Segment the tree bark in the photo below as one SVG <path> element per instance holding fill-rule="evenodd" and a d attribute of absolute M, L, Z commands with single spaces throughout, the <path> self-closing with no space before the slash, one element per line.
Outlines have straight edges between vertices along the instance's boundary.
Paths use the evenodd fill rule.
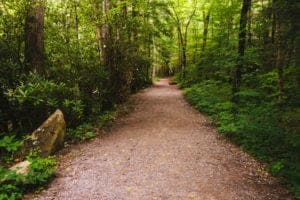
<path fill-rule="evenodd" d="M 77 71 L 79 71 L 80 62 L 80 58 L 79 53 L 80 52 L 79 47 L 79 26 L 78 9 L 78 5 L 79 7 L 77 0 L 73 0 L 74 14 L 75 22 L 74 26 L 76 39 L 76 45 L 75 49 L 76 55 L 75 66 Z"/>
<path fill-rule="evenodd" d="M 295 40 L 295 64 L 297 71 L 296 70 L 297 84 L 298 88 L 300 88 L 300 55 L 299 57 L 300 53 L 300 36 L 298 36 Z"/>
<path fill-rule="evenodd" d="M 188 28 L 194 15 L 195 15 L 196 9 L 196 8 L 194 9 L 192 13 L 189 17 L 187 23 L 184 25 L 178 15 L 175 8 L 173 6 L 173 9 L 174 15 L 171 15 L 171 16 L 174 20 L 176 24 L 177 28 L 178 40 L 179 56 L 181 71 L 181 78 L 183 79 L 185 76 L 185 70 L 187 63 L 186 53 L 187 45 L 187 40 Z"/>
<path fill-rule="evenodd" d="M 30 73 L 28 72 L 33 71 L 41 75 L 45 75 L 45 60 L 44 37 L 44 22 L 45 6 L 46 0 L 38 0 L 30 5 L 27 12 L 25 23 L 25 72 Z"/>
<path fill-rule="evenodd" d="M 284 68 L 283 70 L 284 62 L 284 48 L 282 42 L 282 30 L 280 18 L 278 9 L 276 9 L 274 9 L 275 23 L 275 33 L 274 37 L 275 41 L 276 53 L 275 65 L 277 70 L 278 78 L 277 82 L 278 92 L 278 101 L 279 105 L 282 105 L 284 100 L 284 81 L 283 74 Z M 276 4 L 276 1 L 274 0 L 274 3 Z M 277 5 L 273 5 L 276 7 L 274 8 L 276 8 Z"/>
<path fill-rule="evenodd" d="M 239 101 L 239 97 L 237 93 L 238 93 L 240 89 L 241 81 L 242 76 L 241 71 L 243 67 L 243 58 L 245 53 L 246 43 L 246 33 L 247 35 L 246 29 L 248 20 L 247 15 L 248 17 L 248 13 L 251 7 L 251 0 L 243 0 L 243 1 L 240 18 L 239 36 L 238 49 L 238 59 L 236 67 L 234 72 L 233 79 L 233 89 L 232 87 L 233 93 L 233 102 L 238 103 Z"/>
<path fill-rule="evenodd" d="M 251 5 L 248 12 L 248 29 L 247 27 L 248 34 L 247 45 L 250 46 L 252 45 L 252 29 L 251 31 L 252 27 L 252 16 Z"/>
<path fill-rule="evenodd" d="M 136 3 L 137 2 L 133 1 L 132 6 L 132 19 L 134 20 L 136 19 L 138 15 L 138 11 L 136 7 Z M 132 30 L 133 40 L 136 41 L 138 40 L 138 31 L 136 26 L 133 26 Z M 148 22 L 148 19 L 147 20 Z"/>
<path fill-rule="evenodd" d="M 204 52 L 206 47 L 208 32 L 209 23 L 210 19 L 210 12 L 209 10 L 207 15 L 206 16 L 205 11 L 203 11 L 203 20 L 204 24 L 203 37 L 202 52 Z"/>
<path fill-rule="evenodd" d="M 109 49 L 111 48 L 109 42 L 111 33 L 110 26 L 108 23 L 107 15 L 109 10 L 110 4 L 109 0 L 102 0 L 102 10 L 103 16 L 105 19 L 103 24 L 102 22 L 101 31 L 101 62 L 107 69 L 108 67 L 108 71 L 111 72 L 111 68 L 110 64 L 111 64 L 109 56 Z"/>
<path fill-rule="evenodd" d="M 96 25 L 96 35 L 97 47 L 99 58 L 99 63 L 103 62 L 102 61 L 102 53 L 101 48 L 102 50 L 101 34 L 102 30 L 101 29 L 101 23 L 100 14 L 102 11 L 100 9 L 100 4 L 99 0 L 94 0 L 94 9 Z"/>

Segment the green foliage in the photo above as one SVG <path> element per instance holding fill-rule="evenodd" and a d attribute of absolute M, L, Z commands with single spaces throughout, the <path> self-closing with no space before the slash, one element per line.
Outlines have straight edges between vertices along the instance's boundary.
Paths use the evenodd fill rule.
<path fill-rule="evenodd" d="M 112 112 L 107 112 L 101 115 L 97 118 L 96 123 L 99 128 L 102 128 L 109 127 L 111 124 L 116 118 L 116 112 L 118 111 L 110 111 Z"/>
<path fill-rule="evenodd" d="M 0 138 L 0 149 L 5 150 L 8 152 L 13 152 L 17 150 L 22 144 L 22 141 L 16 140 L 14 135 L 10 136 L 6 136 L 8 135 L 4 136 L 1 140 Z"/>
<path fill-rule="evenodd" d="M 0 200 L 10 200 L 21 199 L 22 195 L 26 192 L 38 187 L 42 186 L 49 181 L 50 178 L 54 175 L 55 171 L 56 161 L 52 158 L 46 158 L 32 157 L 28 159 L 31 163 L 29 167 L 30 169 L 28 174 L 24 175 L 16 174 L 16 172 L 12 170 L 7 169 L 1 166 L 0 167 Z"/>
<path fill-rule="evenodd" d="M 64 83 L 57 83 L 51 80 L 47 80 L 38 76 L 39 75 L 32 74 L 27 78 L 26 82 L 21 82 L 14 90 L 10 89 L 5 93 L 11 106 L 14 114 L 15 118 L 19 119 L 19 127 L 22 131 L 26 131 L 31 130 L 38 126 L 44 119 L 56 109 L 59 108 L 63 111 L 71 126 L 77 123 L 83 118 L 83 106 L 81 100 L 76 100 L 76 94 L 71 88 L 67 88 Z"/>
<path fill-rule="evenodd" d="M 84 123 L 80 125 L 74 129 L 68 129 L 67 132 L 67 136 L 69 140 L 82 141 L 91 139 L 95 137 L 98 133 L 99 129 L 102 129 L 110 126 L 114 120 L 115 120 L 117 111 L 110 111 L 95 117 L 92 121 L 88 123 Z"/>
<path fill-rule="evenodd" d="M 3 200 L 10 200 L 21 199 L 23 190 L 22 187 L 21 187 L 24 180 L 24 176 L 16 174 L 14 171 L 10 170 L 7 169 L 1 166 L 0 167 L 0 199 Z"/>
<path fill-rule="evenodd" d="M 15 138 L 15 135 L 10 135 L 0 134 L 0 136 L 4 135 L 0 140 L 0 162 L 1 160 L 4 162 L 9 162 L 13 160 L 13 155 L 23 143 L 24 142 Z"/>
<path fill-rule="evenodd" d="M 91 124 L 85 123 L 86 124 L 82 124 L 75 129 L 68 129 L 67 132 L 67 137 L 71 140 L 79 140 L 77 141 L 87 140 L 95 137 L 96 136 L 95 129 Z"/>
<path fill-rule="evenodd" d="M 56 169 L 56 161 L 52 158 L 51 157 L 45 158 L 35 157 L 33 158 L 28 158 L 31 164 L 30 165 L 30 170 L 27 176 L 26 177 L 26 183 L 27 187 L 32 188 L 30 187 L 35 187 L 44 185 L 54 174 Z"/>
<path fill-rule="evenodd" d="M 273 71 L 263 74 L 259 75 L 258 78 L 260 82 L 260 87 L 264 92 L 266 95 L 266 100 L 273 100 L 278 96 L 278 92 L 277 85 L 278 75 L 276 71 L 274 69 Z"/>
<path fill-rule="evenodd" d="M 181 78 L 182 70 L 178 64 L 181 60 L 180 55 L 176 51 L 177 60 L 173 59 L 178 66 L 177 73 L 174 77 L 181 87 L 185 88 L 185 96 L 188 101 L 199 110 L 208 114 L 220 132 L 242 147 L 246 151 L 267 163 L 269 171 L 274 175 L 281 177 L 293 192 L 300 198 L 300 172 L 299 168 L 300 136 L 300 125 L 299 99 L 300 95 L 299 84 L 299 55 L 299 48 L 295 48 L 292 44 L 296 44 L 299 24 L 296 19 L 300 17 L 295 10 L 300 7 L 298 2 L 288 2 L 281 0 L 263 5 L 257 2 L 251 1 L 251 11 L 247 14 L 252 18 L 246 19 L 247 27 L 245 38 L 238 32 L 241 14 L 241 1 L 229 1 L 214 0 L 204 2 L 201 9 L 202 15 L 198 13 L 192 23 L 188 38 L 187 59 L 186 76 Z M 199 21 L 205 21 L 204 16 L 210 13 L 210 20 L 208 26 L 208 35 L 206 47 L 204 44 L 204 25 L 199 29 Z M 243 54 L 239 45 L 241 39 L 245 39 L 245 50 Z M 241 83 L 235 82 L 239 75 L 236 70 L 240 67 Z M 270 30 L 279 31 L 277 36 L 268 34 Z M 279 24 L 280 30 L 276 30 L 275 21 Z M 280 16 L 274 21 L 274 15 Z"/>
<path fill-rule="evenodd" d="M 278 175 L 283 168 L 284 168 L 284 164 L 280 161 L 277 161 L 275 162 L 271 164 L 270 163 L 269 170 L 273 175 Z"/>
<path fill-rule="evenodd" d="M 210 114 L 214 114 L 216 111 L 217 113 L 216 106 L 219 110 L 222 106 L 230 106 L 225 104 L 220 104 L 226 102 L 230 99 L 230 90 L 229 85 L 225 84 L 220 83 L 222 82 L 217 81 L 209 80 L 196 85 L 194 85 L 190 88 L 185 89 L 185 95 L 187 99 L 191 104 L 195 105 L 196 108 L 204 112 Z M 218 96 L 214 95 L 216 94 L 220 94 Z"/>
<path fill-rule="evenodd" d="M 152 61 L 151 56 L 152 41 L 150 40 L 154 34 L 159 35 L 164 29 L 158 15 L 158 10 L 163 7 L 163 3 L 152 2 L 130 1 L 119 4 L 114 4 L 108 12 L 108 18 L 103 17 L 102 6 L 96 9 L 98 2 L 92 2 L 87 0 L 77 1 L 69 0 L 62 2 L 55 1 L 47 2 L 45 13 L 45 20 L 44 41 L 40 41 L 45 47 L 45 60 L 44 73 L 36 74 L 33 69 L 26 69 L 28 65 L 24 54 L 26 46 L 25 18 L 28 12 L 30 2 L 23 0 L 10 0 L 1 3 L 0 14 L 0 70 L 1 74 L 0 81 L 0 132 L 15 131 L 18 138 L 32 131 L 55 110 L 59 107 L 64 113 L 68 128 L 75 128 L 85 120 L 101 114 L 110 109 L 117 103 L 123 102 L 131 92 L 135 92 L 149 84 L 151 79 L 150 73 Z M 111 51 L 107 54 L 111 62 L 109 67 L 103 62 L 100 53 L 102 43 L 95 33 L 98 27 L 104 24 L 109 24 L 112 34 L 108 41 Z M 136 14 L 133 16 L 128 10 L 128 15 L 124 15 L 124 5 L 130 7 L 134 5 Z M 154 17 L 156 24 L 149 23 Z"/>
<path fill-rule="evenodd" d="M 148 66 L 148 69 L 151 64 L 149 60 L 141 57 L 140 58 L 136 58 L 135 63 L 135 68 L 133 71 L 133 78 L 131 84 L 131 88 L 133 92 L 135 92 L 151 84 L 150 78 L 148 75 L 149 72 L 142 66 Z"/>
<path fill-rule="evenodd" d="M 274 175 L 284 177 L 286 182 L 295 193 L 299 194 L 299 158 L 300 135 L 297 131 L 299 127 L 296 122 L 299 116 L 298 109 L 291 111 L 291 110 L 283 112 L 279 110 L 277 104 L 272 104 L 264 100 L 269 99 L 269 96 L 260 94 L 262 90 L 245 89 L 239 92 L 242 104 L 237 106 L 229 101 L 230 97 L 230 92 L 225 93 L 227 85 L 222 86 L 214 81 L 206 81 L 185 89 L 185 96 L 188 101 L 199 110 L 208 114 L 213 120 L 219 131 L 227 136 L 234 142 L 253 155 L 269 164 L 268 170 Z M 263 89 L 266 87 L 263 84 Z"/>

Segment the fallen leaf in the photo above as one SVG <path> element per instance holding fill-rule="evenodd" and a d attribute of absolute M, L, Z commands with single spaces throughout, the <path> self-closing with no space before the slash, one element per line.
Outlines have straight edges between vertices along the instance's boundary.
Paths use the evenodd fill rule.
<path fill-rule="evenodd" d="M 130 192 L 134 189 L 133 188 L 132 186 L 128 186 L 127 189 L 128 192 Z"/>

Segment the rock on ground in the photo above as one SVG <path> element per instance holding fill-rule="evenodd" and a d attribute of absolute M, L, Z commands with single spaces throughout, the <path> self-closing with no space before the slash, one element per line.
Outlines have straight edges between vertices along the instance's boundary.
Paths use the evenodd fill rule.
<path fill-rule="evenodd" d="M 29 173 L 30 169 L 29 167 L 31 163 L 27 160 L 20 162 L 15 165 L 11 167 L 10 166 L 10 170 L 16 171 L 17 174 L 27 175 Z"/>
<path fill-rule="evenodd" d="M 38 128 L 37 128 L 25 142 L 24 149 L 25 152 L 22 154 L 26 154 L 31 150 L 36 149 L 40 149 L 40 154 L 42 157 L 46 157 L 52 154 L 63 146 L 64 142 L 64 138 L 66 133 L 66 126 L 64 118 L 63 113 L 58 109 Z"/>

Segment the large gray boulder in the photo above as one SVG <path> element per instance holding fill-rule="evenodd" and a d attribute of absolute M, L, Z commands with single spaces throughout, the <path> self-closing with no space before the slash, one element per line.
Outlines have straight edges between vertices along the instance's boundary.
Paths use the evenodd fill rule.
<path fill-rule="evenodd" d="M 63 146 L 64 142 L 64 138 L 66 133 L 66 126 L 63 114 L 58 108 L 42 125 L 38 128 L 25 140 L 25 144 L 24 146 L 25 150 L 25 154 L 32 150 L 36 149 L 40 150 L 40 156 L 42 157 L 46 157 L 52 154 Z"/>

